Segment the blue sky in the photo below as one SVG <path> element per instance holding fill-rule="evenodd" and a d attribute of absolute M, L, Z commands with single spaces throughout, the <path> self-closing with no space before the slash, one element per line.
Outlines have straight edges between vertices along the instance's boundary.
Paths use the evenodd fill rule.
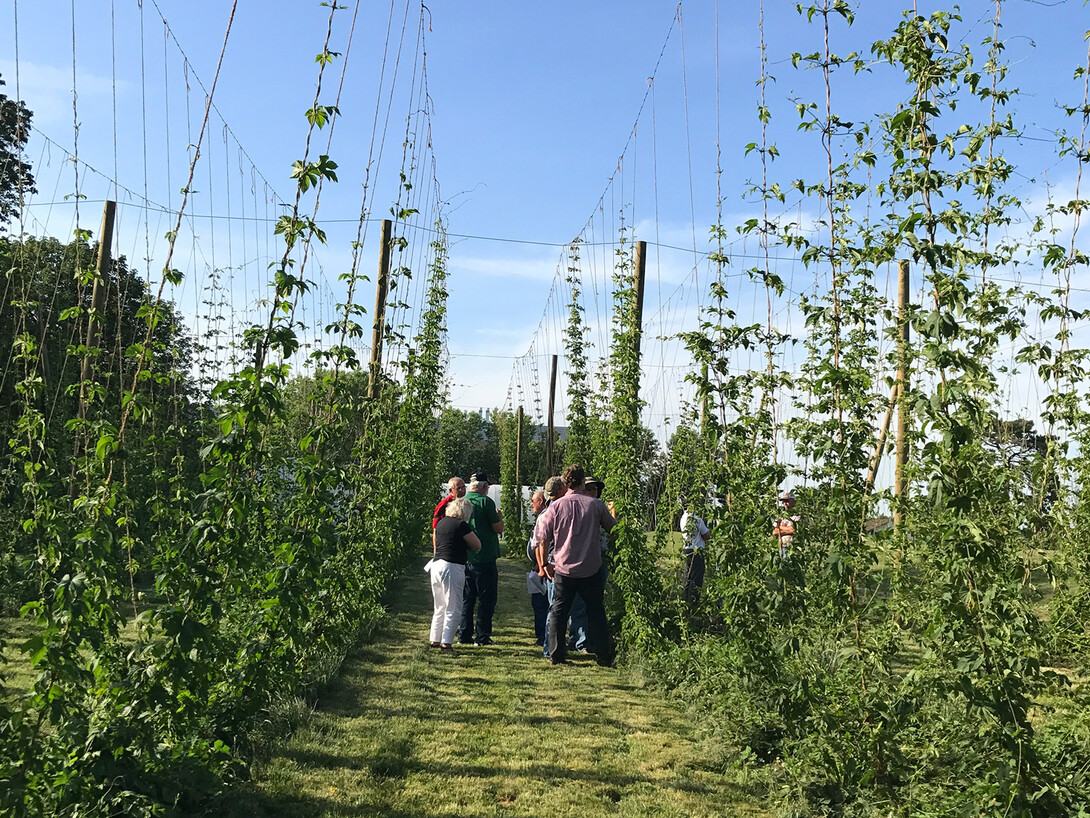
<path fill-rule="evenodd" d="M 743 149 L 761 136 L 755 114 L 760 66 L 758 2 L 445 2 L 433 0 L 424 15 L 432 148 L 450 233 L 450 399 L 455 406 L 475 408 L 541 400 L 549 354 L 559 352 L 566 292 L 555 281 L 563 244 L 580 235 L 602 243 L 615 241 L 619 209 L 639 238 L 651 242 L 645 348 L 647 421 L 658 429 L 680 409 L 687 358 L 676 342 L 657 340 L 693 326 L 712 270 L 706 261 L 708 228 L 717 221 L 716 152 L 720 148 L 723 223 L 733 227 L 760 210 L 742 194 L 760 167 Z M 231 4 L 225 0 L 161 0 L 57 3 L 1 0 L 0 68 L 11 96 L 18 85 L 39 129 L 28 151 L 39 185 L 25 229 L 64 235 L 73 228 L 75 175 L 66 155 L 79 145 L 80 224 L 94 229 L 113 180 L 122 188 L 119 249 L 157 278 L 171 218 L 140 200 L 175 209 L 204 102 L 196 76 L 207 86 L 214 74 Z M 300 157 L 328 11 L 315 1 L 240 2 L 215 96 L 216 104 L 188 210 L 220 217 L 188 222 L 178 248 L 188 280 L 174 295 L 202 333 L 212 322 L 200 317 L 212 269 L 222 270 L 219 299 L 235 305 L 240 326 L 247 306 L 262 294 L 265 265 L 278 254 L 263 217 L 278 212 L 264 183 L 284 198 L 291 192 L 290 165 Z M 350 264 L 367 158 L 380 149 L 371 136 L 380 89 L 388 89 L 403 18 L 407 23 L 399 73 L 389 97 L 390 116 L 380 169 L 368 179 L 371 214 L 378 218 L 396 198 L 412 66 L 416 61 L 420 4 L 362 2 L 350 51 L 345 47 L 352 9 L 336 14 L 331 48 L 350 58 L 331 155 L 340 164 L 340 182 L 323 190 L 319 219 L 328 225 L 330 243 L 313 256 L 311 273 L 324 283 L 308 308 L 312 326 L 329 318 L 339 294 L 336 276 Z M 1003 146 L 1021 170 L 1013 187 L 1030 219 L 1052 194 L 1073 190 L 1075 165 L 1057 158 L 1051 136 L 1064 124 L 1055 104 L 1081 104 L 1082 88 L 1071 75 L 1085 60 L 1090 11 L 1082 0 L 1005 0 L 1001 20 L 1024 139 Z M 820 50 L 823 35 L 787 2 L 765 2 L 773 139 L 781 151 L 772 173 L 783 182 L 824 172 L 816 137 L 797 133 L 794 99 L 820 100 L 824 92 L 817 72 L 795 69 L 789 55 Z M 906 89 L 878 65 L 871 74 L 835 78 L 833 103 L 846 119 L 891 111 Z M 869 55 L 870 44 L 894 28 L 906 3 L 863 0 L 854 26 L 836 24 L 832 50 Z M 608 279 L 612 246 L 586 249 L 585 289 L 595 355 L 607 351 Z M 967 0 L 953 38 L 976 47 L 991 33 L 994 3 Z M 796 294 L 821 283 L 798 263 L 781 263 L 791 291 L 775 309 L 778 326 L 797 329 Z M 736 307 L 742 315 L 764 316 L 764 293 L 738 283 Z M 737 240 L 735 270 L 752 264 L 753 243 Z M 377 230 L 369 227 L 362 269 L 373 269 Z M 812 202 L 784 209 L 804 222 L 817 217 Z M 395 33 L 380 81 L 391 10 Z M 73 124 L 73 38 L 78 138 Z M 943 5 L 919 2 L 921 14 Z M 1027 391 L 1014 402 L 1038 400 Z"/>

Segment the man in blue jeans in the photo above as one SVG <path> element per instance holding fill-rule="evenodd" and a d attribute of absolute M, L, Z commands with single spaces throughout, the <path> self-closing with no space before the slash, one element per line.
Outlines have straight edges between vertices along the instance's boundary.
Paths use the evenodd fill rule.
<path fill-rule="evenodd" d="M 563 470 L 562 481 L 569 492 L 549 506 L 538 522 L 538 548 L 546 552 L 553 545 L 553 564 L 545 566 L 547 574 L 554 579 L 554 598 L 550 613 L 549 630 L 550 661 L 554 664 L 566 664 L 567 647 L 566 640 L 568 619 L 575 596 L 582 597 L 587 609 L 589 638 L 599 665 L 612 666 L 614 659 L 613 642 L 608 630 L 603 598 L 601 531 L 611 531 L 617 523 L 604 502 L 586 493 L 584 489 L 585 473 L 580 465 L 572 465 Z"/>
<path fill-rule="evenodd" d="M 488 476 L 484 471 L 474 474 L 466 497 L 474 507 L 469 523 L 481 541 L 481 550 L 468 554 L 463 599 L 463 617 L 458 640 L 462 644 L 492 645 L 492 623 L 498 594 L 498 574 L 496 561 L 500 553 L 498 534 L 504 531 L 502 517 L 494 502 L 487 495 L 489 484 Z M 473 611 L 477 608 L 475 624 Z"/>

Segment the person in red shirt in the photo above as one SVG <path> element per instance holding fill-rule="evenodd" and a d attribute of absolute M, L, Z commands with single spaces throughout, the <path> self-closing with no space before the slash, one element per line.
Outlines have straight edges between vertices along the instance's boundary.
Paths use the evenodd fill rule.
<path fill-rule="evenodd" d="M 448 494 L 442 499 L 438 503 L 433 513 L 432 526 L 434 530 L 438 524 L 446 515 L 445 509 L 447 504 L 454 499 L 464 497 L 466 493 L 466 484 L 462 478 L 455 476 L 448 481 Z"/>

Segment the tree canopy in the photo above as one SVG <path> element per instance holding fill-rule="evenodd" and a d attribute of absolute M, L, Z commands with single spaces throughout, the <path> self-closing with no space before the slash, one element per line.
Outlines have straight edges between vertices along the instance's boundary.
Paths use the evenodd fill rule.
<path fill-rule="evenodd" d="M 31 166 L 20 158 L 28 138 L 32 114 L 22 101 L 12 99 L 0 92 L 0 230 L 18 214 L 25 196 L 36 192 Z M 6 84 L 0 77 L 0 87 Z"/>

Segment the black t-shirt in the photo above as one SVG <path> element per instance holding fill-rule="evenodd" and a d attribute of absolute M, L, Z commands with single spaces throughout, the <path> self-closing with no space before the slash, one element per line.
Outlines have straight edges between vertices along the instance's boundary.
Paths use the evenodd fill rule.
<path fill-rule="evenodd" d="M 454 517 L 444 517 L 435 527 L 436 545 L 435 558 L 458 564 L 466 564 L 468 547 L 464 539 L 465 535 L 474 533 L 472 527 L 466 522 Z"/>

